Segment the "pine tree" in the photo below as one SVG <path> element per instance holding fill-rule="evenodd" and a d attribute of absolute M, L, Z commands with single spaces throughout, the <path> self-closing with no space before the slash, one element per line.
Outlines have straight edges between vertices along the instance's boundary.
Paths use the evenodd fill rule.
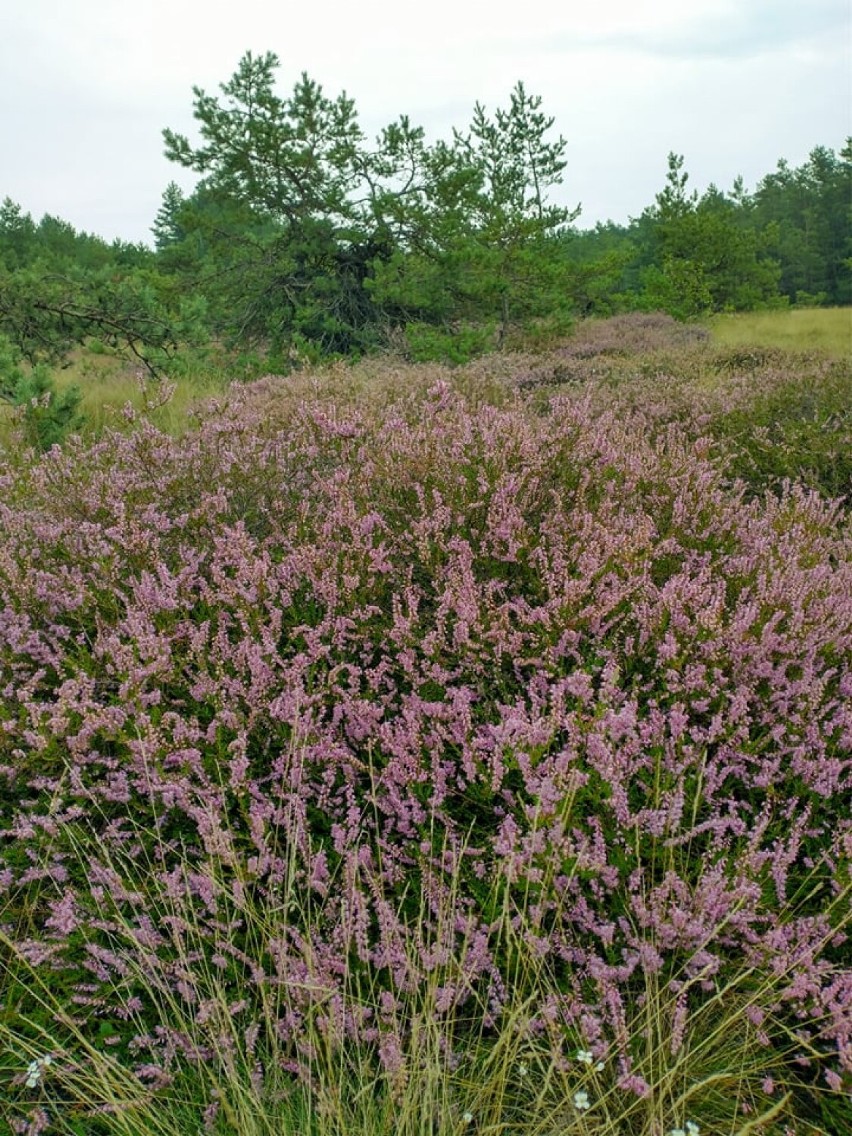
<path fill-rule="evenodd" d="M 162 202 L 151 229 L 155 239 L 155 245 L 158 251 L 179 243 L 183 240 L 186 234 L 181 222 L 181 213 L 186 203 L 185 195 L 176 182 L 170 181 L 163 194 Z"/>

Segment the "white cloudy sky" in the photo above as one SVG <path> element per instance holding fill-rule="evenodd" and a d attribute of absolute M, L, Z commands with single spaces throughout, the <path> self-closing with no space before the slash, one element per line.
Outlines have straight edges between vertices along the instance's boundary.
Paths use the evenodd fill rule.
<path fill-rule="evenodd" d="M 0 199 L 8 195 L 37 217 L 47 211 L 107 237 L 150 241 L 149 229 L 169 179 L 191 187 L 192 177 L 162 158 L 162 127 L 193 133 L 191 85 L 213 91 L 231 75 L 245 50 L 277 52 L 283 90 L 305 70 L 335 96 L 342 88 L 354 97 L 368 133 L 406 112 L 435 139 L 467 124 L 474 101 L 502 106 L 518 78 L 539 95 L 569 144 L 563 201 L 584 206 L 580 225 L 637 215 L 663 185 L 668 151 L 684 153 L 692 184 L 702 190 L 711 180 L 726 190 L 740 173 L 750 188 L 783 157 L 799 165 L 817 143 L 839 149 L 852 130 L 852 4 L 846 0 L 431 0 L 415 5 L 400 0 L 55 0 L 0 0 Z"/>

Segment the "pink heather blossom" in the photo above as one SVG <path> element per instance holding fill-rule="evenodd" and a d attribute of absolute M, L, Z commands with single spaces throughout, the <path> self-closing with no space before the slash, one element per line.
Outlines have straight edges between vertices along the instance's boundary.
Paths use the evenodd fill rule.
<path fill-rule="evenodd" d="M 67 889 L 62 898 L 54 907 L 50 914 L 45 920 L 44 925 L 58 937 L 63 938 L 71 934 L 77 926 L 78 921 L 75 910 L 76 902 L 74 892 Z"/>
<path fill-rule="evenodd" d="M 371 1040 L 388 1071 L 403 1072 L 405 1000 L 429 987 L 438 1016 L 485 1006 L 485 1030 L 499 1023 L 512 993 L 497 921 L 482 897 L 495 885 L 524 944 L 560 977 L 559 998 L 530 1010 L 539 1038 L 564 1032 L 553 1061 L 579 1049 L 613 1061 L 623 1092 L 647 1095 L 634 1019 L 651 985 L 672 992 L 671 1053 L 688 1044 L 691 1016 L 747 966 L 770 993 L 746 1017 L 771 1048 L 777 1021 L 804 1030 L 802 1051 L 823 1053 L 828 1084 L 852 1066 L 852 984 L 841 966 L 841 904 L 852 844 L 847 802 L 852 791 L 852 545 L 844 506 L 792 483 L 760 497 L 733 479 L 712 436 L 712 394 L 642 382 L 618 395 L 598 383 L 545 400 L 538 387 L 606 358 L 618 341 L 694 334 L 645 317 L 596 332 L 551 357 L 477 365 L 463 381 L 501 381 L 501 406 L 464 393 L 450 373 L 426 367 L 411 388 L 355 403 L 327 390 L 298 392 L 271 378 L 233 391 L 180 439 L 146 423 L 21 464 L 0 455 L 0 886 L 7 925 L 28 928 L 15 946 L 21 957 L 73 984 L 81 1021 L 120 1017 L 138 1026 L 137 1051 L 157 1069 L 210 1051 L 154 1017 L 136 982 L 185 998 L 206 1029 L 216 1024 L 202 984 L 213 973 L 239 1007 L 247 1046 L 259 1006 L 281 1005 L 278 1031 L 293 1070 L 309 1069 L 300 1030 L 314 1014 L 331 1041 Z M 353 974 L 396 999 L 371 1017 L 346 1001 Z M 272 920 L 261 951 L 248 923 L 253 907 Z"/>

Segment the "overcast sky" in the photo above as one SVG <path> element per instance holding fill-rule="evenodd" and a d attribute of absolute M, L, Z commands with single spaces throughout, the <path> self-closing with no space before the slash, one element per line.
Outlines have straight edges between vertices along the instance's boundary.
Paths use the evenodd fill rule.
<path fill-rule="evenodd" d="M 37 218 L 47 211 L 106 237 L 150 241 L 150 227 L 169 179 L 191 188 L 194 176 L 164 160 L 161 132 L 165 126 L 193 135 L 192 85 L 214 92 L 230 77 L 245 50 L 278 54 L 282 94 L 304 69 L 333 96 L 344 89 L 354 98 L 368 134 L 405 112 L 434 139 L 466 126 L 476 100 L 491 108 L 505 104 L 517 79 L 538 95 L 568 143 L 568 166 L 560 201 L 582 205 L 581 226 L 638 215 L 664 184 L 668 151 L 683 153 L 692 186 L 729 188 L 739 173 L 750 189 L 783 158 L 800 165 L 816 144 L 839 149 L 852 130 L 852 3 L 848 0 L 430 0 L 415 5 L 401 0 L 147 0 L 0 0 L 0 199 L 9 196 Z"/>

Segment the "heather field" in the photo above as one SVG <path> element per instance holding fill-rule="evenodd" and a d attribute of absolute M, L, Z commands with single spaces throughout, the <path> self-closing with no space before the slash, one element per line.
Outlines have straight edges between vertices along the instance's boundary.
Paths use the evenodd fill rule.
<path fill-rule="evenodd" d="M 385 359 L 233 385 L 174 430 L 131 408 L 95 439 L 72 440 L 40 457 L 8 445 L 0 461 L 0 1132 L 70 1136 L 835 1136 L 852 1129 L 852 818 L 852 537 L 850 525 L 852 366 L 837 354 L 714 342 L 704 329 L 636 314 L 588 325 L 547 353 L 495 355 L 456 369 Z"/>

